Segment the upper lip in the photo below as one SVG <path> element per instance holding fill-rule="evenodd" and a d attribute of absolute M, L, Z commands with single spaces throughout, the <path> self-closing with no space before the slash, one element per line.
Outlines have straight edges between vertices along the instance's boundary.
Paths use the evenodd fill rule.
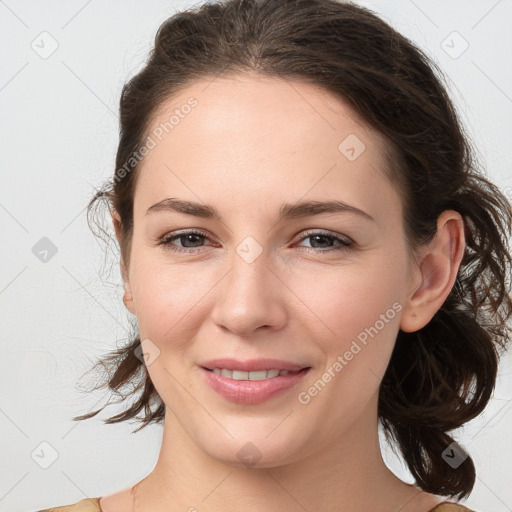
<path fill-rule="evenodd" d="M 305 368 L 308 368 L 308 366 L 298 364 L 283 360 L 263 358 L 261 359 L 253 359 L 244 361 L 240 361 L 230 358 L 220 358 L 207 361 L 201 364 L 202 367 L 212 370 L 216 368 L 232 370 L 249 371 L 259 371 L 275 369 L 286 370 L 293 372 L 299 371 Z"/>

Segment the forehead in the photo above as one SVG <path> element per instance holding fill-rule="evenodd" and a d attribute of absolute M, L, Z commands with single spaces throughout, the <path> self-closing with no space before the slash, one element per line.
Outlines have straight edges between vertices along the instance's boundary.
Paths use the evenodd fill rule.
<path fill-rule="evenodd" d="M 248 194 L 249 198 L 264 194 L 271 203 L 273 196 L 294 200 L 304 196 L 319 194 L 325 199 L 352 199 L 352 203 L 370 202 L 387 195 L 396 202 L 396 193 L 384 176 L 384 138 L 365 124 L 344 100 L 312 84 L 249 74 L 228 77 L 214 77 L 195 82 L 162 103 L 151 119 L 147 135 L 155 143 L 140 165 L 136 199 L 145 203 L 162 199 L 166 191 L 179 189 L 191 200 L 209 194 L 207 203 L 215 203 L 214 196 Z"/>
<path fill-rule="evenodd" d="M 366 125 L 345 100 L 313 84 L 249 73 L 227 77 L 214 77 L 195 82 L 163 102 L 154 114 L 150 123 L 150 131 L 161 127 L 165 130 L 162 136 L 171 135 L 176 145 L 181 141 L 181 134 L 189 141 L 202 142 L 209 150 L 211 146 L 227 146 L 234 140 L 237 145 L 232 145 L 230 154 L 257 146 L 261 152 L 263 143 L 271 143 L 266 153 L 281 147 L 290 147 L 298 151 L 311 148 L 338 150 L 338 144 L 349 134 L 355 134 L 372 145 L 381 143 L 379 134 Z M 166 126 L 174 112 L 176 114 L 170 126 Z M 196 104 L 191 109 L 188 105 L 192 99 Z"/>

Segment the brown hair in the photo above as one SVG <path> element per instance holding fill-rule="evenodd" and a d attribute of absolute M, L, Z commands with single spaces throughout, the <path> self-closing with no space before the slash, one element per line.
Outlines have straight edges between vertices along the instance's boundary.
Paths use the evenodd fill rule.
<path fill-rule="evenodd" d="M 380 388 L 378 413 L 387 436 L 397 444 L 418 485 L 425 491 L 447 496 L 467 497 L 475 482 L 475 467 L 470 457 L 454 469 L 441 456 L 453 440 L 449 432 L 477 416 L 488 403 L 495 385 L 499 355 L 509 340 L 512 303 L 508 290 L 512 258 L 507 246 L 512 220 L 511 206 L 499 189 L 482 175 L 467 135 L 441 82 L 442 72 L 421 50 L 369 10 L 334 0 L 230 0 L 210 3 L 178 13 L 166 20 L 156 34 L 155 45 L 144 68 L 124 85 L 120 101 L 120 138 L 116 160 L 116 174 L 89 202 L 88 216 L 101 198 L 119 217 L 121 259 L 128 265 L 133 224 L 133 201 L 137 172 L 137 155 L 146 137 L 150 121 L 162 102 L 198 79 L 216 75 L 255 72 L 267 76 L 313 83 L 348 102 L 361 117 L 386 138 L 389 153 L 387 175 L 398 186 L 403 200 L 405 232 L 412 250 L 435 236 L 437 218 L 446 208 L 458 211 L 464 219 L 466 247 L 454 287 L 442 307 L 425 327 L 414 333 L 399 332 L 392 356 Z M 164 420 L 165 406 L 155 389 L 142 360 L 135 355 L 141 339 L 135 332 L 132 340 L 97 364 L 108 371 L 102 384 L 125 400 L 120 391 L 128 385 L 135 386 L 126 394 L 135 401 L 121 413 L 104 421 L 114 423 L 134 418 L 144 425 Z M 98 414 L 105 407 L 74 419 L 79 421 Z"/>

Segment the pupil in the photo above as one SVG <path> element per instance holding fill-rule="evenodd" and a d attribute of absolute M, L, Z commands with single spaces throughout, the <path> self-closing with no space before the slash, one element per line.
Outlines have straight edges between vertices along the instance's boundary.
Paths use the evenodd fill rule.
<path fill-rule="evenodd" d="M 314 235 L 313 238 L 313 240 L 317 240 L 317 242 L 319 238 L 320 239 L 320 243 L 322 243 L 321 241 L 323 238 L 324 242 L 328 241 L 326 242 L 330 241 L 327 236 L 323 235 Z M 314 245 L 313 243 L 312 245 Z"/>
<path fill-rule="evenodd" d="M 201 237 L 200 235 L 190 234 L 189 235 L 185 235 L 184 238 L 186 241 L 188 237 L 189 242 L 190 240 L 190 239 L 196 239 L 196 242 L 200 242 L 201 241 Z M 192 240 L 192 244 L 193 243 L 195 242 Z"/>

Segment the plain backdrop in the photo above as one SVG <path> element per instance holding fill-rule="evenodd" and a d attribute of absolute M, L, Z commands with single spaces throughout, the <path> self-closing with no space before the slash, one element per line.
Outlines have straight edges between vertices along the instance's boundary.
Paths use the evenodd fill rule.
<path fill-rule="evenodd" d="M 0 511 L 27 512 L 46 507 L 69 504 L 86 497 L 101 496 L 129 486 L 149 473 L 157 460 L 162 428 L 156 425 L 134 434 L 135 424 L 105 425 L 100 419 L 121 409 L 111 406 L 100 418 L 76 423 L 69 418 L 106 402 L 104 391 L 93 394 L 82 391 L 90 381 L 82 377 L 100 355 L 121 345 L 128 335 L 130 317 L 122 304 L 122 290 L 115 246 L 106 246 L 95 238 L 86 224 L 85 207 L 97 187 L 113 173 L 118 137 L 117 107 L 122 84 L 143 66 L 159 24 L 176 11 L 194 4 L 183 1 L 72 0 L 64 1 L 0 0 L 0 35 L 2 50 L 0 73 L 1 135 L 0 238 L 0 321 L 2 341 L 0 371 Z M 510 57 L 512 46 L 512 0 L 449 0 L 362 1 L 434 57 L 448 77 L 450 92 L 488 170 L 488 175 L 512 198 L 512 73 Z M 471 453 L 479 476 L 467 504 L 480 512 L 512 512 L 512 360 L 509 354 L 503 361 L 495 396 L 484 413 L 455 434 L 457 441 Z M 409 482 L 411 478 L 386 446 L 384 456 L 391 468 Z"/>

